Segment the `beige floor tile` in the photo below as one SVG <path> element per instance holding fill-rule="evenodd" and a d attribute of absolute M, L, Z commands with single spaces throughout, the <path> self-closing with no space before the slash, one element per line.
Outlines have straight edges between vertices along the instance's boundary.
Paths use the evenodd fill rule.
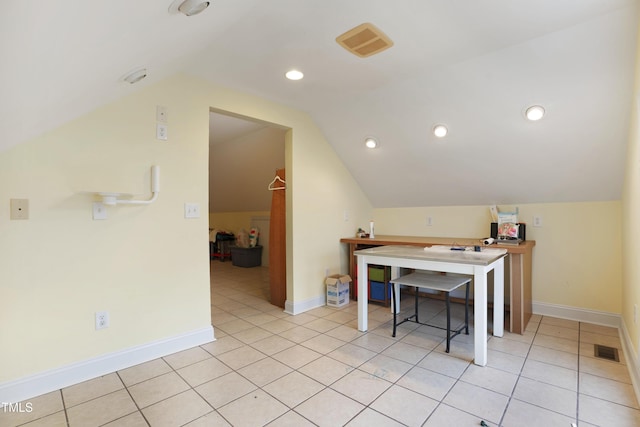
<path fill-rule="evenodd" d="M 584 332 L 590 332 L 596 334 L 608 335 L 610 336 L 619 337 L 620 335 L 618 329 L 613 327 L 606 326 L 587 323 L 580 323 L 580 329 L 581 333 Z"/>
<path fill-rule="evenodd" d="M 399 380 L 396 384 L 404 387 L 439 401 L 443 399 L 456 382 L 456 380 L 450 377 L 425 369 L 419 367 L 415 367 Z"/>
<path fill-rule="evenodd" d="M 345 425 L 348 427 L 369 427 L 373 426 L 380 427 L 402 427 L 403 425 L 392 419 L 384 415 L 369 408 L 365 408 L 365 409 L 349 422 Z"/>
<path fill-rule="evenodd" d="M 281 337 L 277 335 L 274 335 L 258 341 L 251 344 L 252 347 L 263 353 L 267 355 L 272 355 L 288 348 L 293 347 L 296 343 Z"/>
<path fill-rule="evenodd" d="M 436 352 L 430 352 L 417 366 L 457 379 L 460 377 L 470 364 L 469 361 L 457 358 L 444 353 Z"/>
<path fill-rule="evenodd" d="M 516 383 L 518 376 L 498 369 L 485 366 L 483 367 L 471 364 L 460 378 L 460 380 L 507 396 L 511 395 Z"/>
<path fill-rule="evenodd" d="M 164 360 L 160 358 L 125 369 L 118 371 L 118 374 L 127 387 L 170 372 L 172 369 Z"/>
<path fill-rule="evenodd" d="M 487 366 L 515 374 L 519 374 L 521 371 L 523 366 L 526 359 L 524 357 L 511 355 L 500 351 L 488 350 L 488 357 Z"/>
<path fill-rule="evenodd" d="M 352 367 L 358 367 L 375 356 L 378 353 L 349 343 L 333 351 L 326 356 L 328 356 Z"/>
<path fill-rule="evenodd" d="M 531 346 L 530 344 L 512 340 L 492 337 L 488 342 L 488 349 L 499 351 L 513 355 L 522 357 L 526 357 L 529 351 Z"/>
<path fill-rule="evenodd" d="M 437 401 L 418 393 L 397 385 L 393 385 L 388 389 L 370 405 L 371 408 L 399 422 L 409 426 L 417 426 L 422 424 L 436 407 L 438 403 Z"/>
<path fill-rule="evenodd" d="M 285 331 L 296 327 L 296 325 L 281 318 L 275 318 L 277 319 L 260 325 L 263 329 L 267 330 L 275 334 L 279 334 Z"/>
<path fill-rule="evenodd" d="M 295 327 L 287 330 L 279 334 L 280 336 L 296 343 L 300 343 L 309 339 L 315 336 L 319 335 L 319 332 L 309 329 L 303 326 L 295 326 Z"/>
<path fill-rule="evenodd" d="M 124 386 L 117 374 L 112 373 L 77 384 L 66 388 L 62 389 L 65 405 L 67 407 L 71 407 L 90 400 L 113 392 L 124 388 Z"/>
<path fill-rule="evenodd" d="M 475 415 L 470 414 L 445 404 L 440 404 L 423 425 L 423 427 L 475 427 L 480 425 L 481 418 Z"/>
<path fill-rule="evenodd" d="M 616 404 L 611 402 L 580 394 L 579 399 L 579 403 L 580 411 L 579 415 L 580 425 L 582 427 L 584 421 L 600 426 L 631 427 L 636 427 L 640 425 L 640 412 L 639 410 Z"/>
<path fill-rule="evenodd" d="M 319 426 L 333 427 L 345 424 L 365 408 L 365 406 L 333 390 L 327 388 L 312 397 L 296 407 L 295 411 Z"/>
<path fill-rule="evenodd" d="M 136 412 L 137 408 L 127 391 L 123 389 L 80 404 L 67 409 L 67 414 L 69 422 L 69 427 L 87 427 L 100 426 L 130 414 Z"/>
<path fill-rule="evenodd" d="M 322 357 L 318 358 L 298 369 L 298 371 L 308 376 L 325 385 L 329 385 L 343 377 L 353 370 L 354 368 L 346 364 L 332 358 L 323 355 Z"/>
<path fill-rule="evenodd" d="M 271 358 L 266 358 L 249 365 L 237 371 L 239 373 L 253 383 L 260 387 L 262 387 L 271 382 L 291 372 L 293 370 L 286 365 Z"/>
<path fill-rule="evenodd" d="M 584 373 L 580 373 L 580 393 L 604 400 L 637 409 L 640 409 L 635 395 L 633 385 L 609 379 Z"/>
<path fill-rule="evenodd" d="M 54 414 L 64 410 L 62 394 L 59 390 L 20 402 L 17 407 L 19 409 L 12 411 L 8 410 L 6 406 L 0 403 L 0 426 L 4 427 L 9 426 L 16 426 Z"/>
<path fill-rule="evenodd" d="M 581 373 L 586 373 L 607 378 L 621 382 L 631 384 L 629 373 L 627 366 L 616 362 L 606 360 L 580 356 L 579 360 Z"/>
<path fill-rule="evenodd" d="M 305 365 L 322 356 L 321 354 L 300 345 L 295 346 L 287 349 L 273 355 L 271 356 L 275 359 L 285 364 L 294 369 L 297 369 Z"/>
<path fill-rule="evenodd" d="M 232 427 L 217 411 L 213 411 L 195 420 L 188 423 L 183 427 Z"/>
<path fill-rule="evenodd" d="M 298 372 L 294 371 L 289 374 L 263 387 L 264 390 L 289 407 L 293 408 L 325 388 L 323 384 Z"/>
<path fill-rule="evenodd" d="M 289 411 L 267 425 L 269 427 L 314 427 L 315 425 L 310 421 L 293 411 Z"/>
<path fill-rule="evenodd" d="M 104 427 L 148 427 L 148 424 L 141 412 L 138 411 L 131 414 L 113 421 L 105 425 Z"/>
<path fill-rule="evenodd" d="M 329 320 L 340 324 L 344 324 L 354 320 L 355 319 L 357 319 L 357 314 L 355 315 L 351 313 L 342 311 L 339 311 L 328 315 L 328 316 L 323 317 L 327 320 Z"/>
<path fill-rule="evenodd" d="M 577 393 L 573 391 L 521 377 L 512 396 L 517 399 L 570 417 L 576 415 Z"/>
<path fill-rule="evenodd" d="M 578 354 L 579 344 L 577 341 L 569 340 L 548 335 L 538 334 L 534 340 L 533 344 L 536 345 L 557 350 L 571 353 Z"/>
<path fill-rule="evenodd" d="M 359 346 L 378 353 L 383 351 L 397 341 L 389 337 L 385 337 L 375 334 L 369 333 L 352 341 L 351 344 Z"/>
<path fill-rule="evenodd" d="M 510 397 L 495 392 L 460 381 L 452 388 L 450 392 L 442 402 L 455 408 L 474 415 L 491 423 L 498 423 L 503 415 Z"/>
<path fill-rule="evenodd" d="M 406 344 L 417 346 L 427 350 L 433 350 L 443 342 L 444 338 L 440 337 L 430 334 L 423 333 L 418 331 L 413 331 L 404 337 L 399 341 Z"/>
<path fill-rule="evenodd" d="M 563 319 L 547 316 L 543 316 L 540 322 L 540 326 L 547 325 L 551 325 L 558 326 L 566 328 L 578 330 L 580 325 L 579 322 L 573 320 Z"/>
<path fill-rule="evenodd" d="M 536 345 L 533 345 L 530 351 L 528 358 L 534 360 L 574 370 L 578 370 L 578 357 L 577 353 L 570 353 Z"/>
<path fill-rule="evenodd" d="M 251 344 L 257 341 L 273 336 L 274 335 L 270 332 L 258 327 L 252 327 L 254 328 L 247 329 L 234 334 L 234 338 L 238 339 L 246 344 Z"/>
<path fill-rule="evenodd" d="M 212 411 L 211 406 L 194 391 L 190 389 L 184 392 L 162 401 L 146 408 L 142 409 L 143 414 L 153 427 L 166 427 L 181 426 L 202 416 Z"/>
<path fill-rule="evenodd" d="M 573 391 L 577 391 L 578 383 L 578 375 L 577 371 L 545 363 L 530 359 L 526 362 L 521 375 L 527 378 L 566 389 Z"/>
<path fill-rule="evenodd" d="M 365 405 L 368 405 L 387 389 L 392 385 L 392 383 L 369 373 L 357 369 L 352 371 L 331 385 L 331 388 Z"/>
<path fill-rule="evenodd" d="M 201 346 L 202 348 L 212 355 L 216 356 L 238 348 L 244 346 L 244 343 L 236 339 L 232 336 L 226 336 L 217 339 L 217 340 L 210 343 L 205 344 Z"/>
<path fill-rule="evenodd" d="M 169 355 L 164 357 L 164 360 L 174 369 L 178 369 L 211 357 L 211 355 L 203 349 L 199 347 L 193 347 L 193 348 Z"/>
<path fill-rule="evenodd" d="M 195 387 L 216 378 L 226 374 L 233 370 L 216 358 L 213 357 L 187 366 L 176 371 L 191 387 Z"/>
<path fill-rule="evenodd" d="M 395 382 L 410 370 L 414 365 L 381 354 L 369 360 L 359 367 L 359 369 L 372 375 L 390 382 Z"/>
<path fill-rule="evenodd" d="M 251 316 L 245 318 L 245 320 L 257 326 L 261 327 L 265 324 L 274 321 L 278 320 L 278 318 L 274 316 L 261 312 L 258 313 L 258 314 Z"/>
<path fill-rule="evenodd" d="M 231 368 L 236 370 L 253 363 L 266 357 L 266 355 L 247 345 L 248 346 L 241 347 L 219 355 L 218 354 L 217 358 Z"/>
<path fill-rule="evenodd" d="M 304 313 L 302 313 L 291 316 L 283 319 L 297 325 L 303 325 L 310 322 L 318 319 L 318 317 L 312 315 L 308 312 Z"/>
<path fill-rule="evenodd" d="M 239 318 L 231 313 L 224 311 L 218 311 L 220 312 L 212 313 L 211 318 L 212 324 L 216 327 L 225 323 L 236 320 Z"/>
<path fill-rule="evenodd" d="M 264 425 L 278 418 L 289 410 L 286 406 L 268 394 L 261 390 L 256 390 L 218 409 L 218 412 L 235 427 L 251 427 Z"/>
<path fill-rule="evenodd" d="M 230 321 L 216 326 L 216 330 L 221 330 L 231 335 L 233 335 L 244 330 L 250 329 L 256 327 L 251 323 L 246 321 L 246 320 L 238 318 L 237 320 Z"/>
<path fill-rule="evenodd" d="M 326 354 L 344 345 L 345 341 L 329 336 L 325 334 L 321 334 L 299 344 L 322 354 Z"/>
<path fill-rule="evenodd" d="M 304 324 L 305 327 L 320 333 L 324 333 L 337 327 L 341 324 L 322 318 L 318 318 L 316 319 Z"/>
<path fill-rule="evenodd" d="M 509 404 L 502 423 L 502 427 L 529 427 L 552 426 L 562 426 L 569 427 L 576 422 L 575 416 L 573 417 L 566 416 L 516 399 L 512 399 Z"/>
<path fill-rule="evenodd" d="M 255 390 L 258 387 L 234 371 L 223 376 L 196 387 L 195 390 L 216 410 L 228 403 Z"/>
<path fill-rule="evenodd" d="M 64 411 L 61 411 L 35 420 L 24 424 L 14 424 L 22 427 L 67 427 L 67 420 Z M 4 424 L 2 419 L 0 416 L 0 425 L 4 427 L 8 426 L 13 424 Z M 146 427 L 146 422 L 144 426 Z"/>
<path fill-rule="evenodd" d="M 340 325 L 334 329 L 327 331 L 326 334 L 330 336 L 341 340 L 347 342 L 351 341 L 366 334 L 366 332 L 362 332 L 353 327 L 344 325 Z"/>
<path fill-rule="evenodd" d="M 175 372 L 171 372 L 135 385 L 129 388 L 129 392 L 139 407 L 144 408 L 165 399 L 185 391 L 191 387 Z"/>
<path fill-rule="evenodd" d="M 580 333 L 578 329 L 568 328 L 560 326 L 548 324 L 541 324 L 538 330 L 538 334 L 547 335 L 570 340 L 574 341 L 578 341 Z"/>
<path fill-rule="evenodd" d="M 401 342 L 396 342 L 387 348 L 380 354 L 394 358 L 410 364 L 415 364 L 421 361 L 430 351 L 424 348 L 405 343 L 400 341 Z"/>

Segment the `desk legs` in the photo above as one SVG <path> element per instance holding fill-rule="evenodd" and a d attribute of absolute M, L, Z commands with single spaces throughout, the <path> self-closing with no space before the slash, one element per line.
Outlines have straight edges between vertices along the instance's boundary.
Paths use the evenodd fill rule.
<path fill-rule="evenodd" d="M 504 335 L 504 258 L 502 258 L 496 262 L 494 266 L 494 310 L 493 333 L 494 336 L 501 337 Z"/>
<path fill-rule="evenodd" d="M 487 279 L 486 268 L 477 265 L 474 269 L 474 364 L 484 366 L 487 364 L 487 321 L 488 310 L 487 303 Z"/>
<path fill-rule="evenodd" d="M 367 264 L 364 256 L 358 256 L 357 262 L 358 272 L 357 278 L 358 296 L 357 304 L 358 308 L 358 331 L 366 332 L 368 328 L 368 306 L 367 308 L 368 300 L 368 271 Z"/>

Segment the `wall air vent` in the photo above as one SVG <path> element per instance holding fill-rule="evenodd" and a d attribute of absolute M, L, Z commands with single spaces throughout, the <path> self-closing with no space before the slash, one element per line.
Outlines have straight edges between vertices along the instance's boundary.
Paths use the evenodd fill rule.
<path fill-rule="evenodd" d="M 376 54 L 393 46 L 393 42 L 381 31 L 373 25 L 369 23 L 364 23 L 348 31 L 336 38 L 336 42 L 352 53 L 360 57 L 367 57 Z"/>

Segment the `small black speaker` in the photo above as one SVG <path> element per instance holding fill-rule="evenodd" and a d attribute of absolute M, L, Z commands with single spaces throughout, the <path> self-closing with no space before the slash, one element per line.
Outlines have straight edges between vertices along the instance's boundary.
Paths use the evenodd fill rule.
<path fill-rule="evenodd" d="M 518 238 L 523 241 L 527 240 L 526 239 L 526 223 L 517 223 L 518 227 L 519 234 Z M 491 223 L 490 235 L 492 238 L 497 239 L 498 235 L 498 224 L 494 222 Z"/>

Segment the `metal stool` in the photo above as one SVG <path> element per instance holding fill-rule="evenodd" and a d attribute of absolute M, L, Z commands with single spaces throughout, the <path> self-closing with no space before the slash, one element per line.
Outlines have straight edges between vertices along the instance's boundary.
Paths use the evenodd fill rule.
<path fill-rule="evenodd" d="M 469 320 L 468 310 L 469 306 L 469 285 L 471 281 L 471 277 L 467 276 L 453 276 L 421 272 L 415 272 L 410 274 L 399 277 L 390 281 L 391 286 L 393 310 L 393 331 L 392 336 L 396 337 L 396 327 L 401 324 L 409 321 L 445 330 L 447 331 L 446 348 L 446 352 L 449 353 L 450 347 L 450 340 L 459 334 L 464 330 L 466 335 L 470 334 L 468 326 Z M 447 324 L 446 328 L 431 324 L 419 322 L 418 314 L 419 288 L 437 291 L 441 291 L 445 293 Z M 395 284 L 415 287 L 415 313 L 398 323 L 397 322 Z M 458 288 L 463 285 L 466 285 L 465 300 L 465 321 L 463 326 L 451 332 L 450 307 L 450 292 Z"/>

